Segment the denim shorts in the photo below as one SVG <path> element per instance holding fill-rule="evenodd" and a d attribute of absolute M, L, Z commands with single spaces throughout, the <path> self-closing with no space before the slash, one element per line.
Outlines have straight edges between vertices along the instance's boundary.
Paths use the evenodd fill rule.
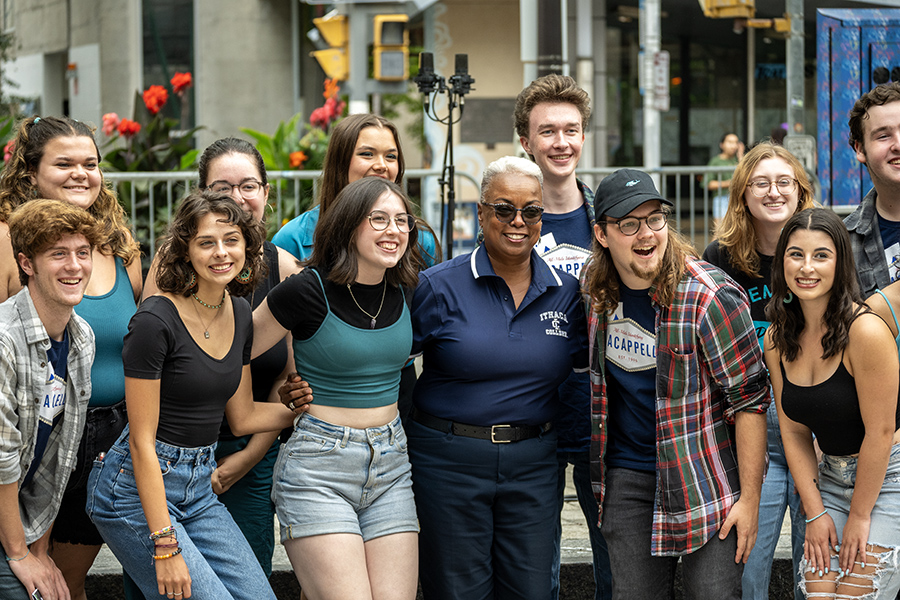
<path fill-rule="evenodd" d="M 358 429 L 335 425 L 305 413 L 297 422 L 289 440 L 282 448 L 275 466 L 272 496 L 281 528 L 282 543 L 288 540 L 324 534 L 343 533 L 358 534 L 366 541 L 390 534 L 419 531 L 412 488 L 411 470 L 407 452 L 407 439 L 398 417 L 384 426 Z"/>
<path fill-rule="evenodd" d="M 900 589 L 900 443 L 892 447 L 883 485 L 870 514 L 868 543 L 889 549 L 881 553 L 869 552 L 878 557 L 878 572 L 875 576 L 874 584 L 879 593 L 878 598 L 894 599 Z M 825 454 L 819 466 L 820 480 L 820 491 L 823 503 L 834 523 L 840 542 L 847 521 L 855 485 L 858 459 L 852 456 L 833 456 Z M 832 570 L 839 570 L 838 560 L 836 554 L 831 559 Z M 805 558 L 801 565 L 801 572 L 808 570 Z"/>
<path fill-rule="evenodd" d="M 88 480 L 94 461 L 101 452 L 107 452 L 119 436 L 127 423 L 126 406 L 124 400 L 110 406 L 92 407 L 87 410 L 84 432 L 77 450 L 75 468 L 70 477 L 51 534 L 53 542 L 100 546 L 104 541 L 100 534 L 89 518 L 85 510 Z"/>
<path fill-rule="evenodd" d="M 214 455 L 215 445 L 192 448 L 178 447 L 156 441 L 156 451 L 165 491 L 168 512 L 192 580 L 192 593 L 195 598 L 275 600 L 275 596 L 252 550 L 228 511 L 212 491 L 211 475 L 216 466 Z M 150 531 L 137 489 L 129 443 L 128 427 L 103 459 L 94 461 L 88 485 L 87 512 L 126 572 L 137 583 L 146 598 L 159 598 L 153 544 L 149 538 Z"/>

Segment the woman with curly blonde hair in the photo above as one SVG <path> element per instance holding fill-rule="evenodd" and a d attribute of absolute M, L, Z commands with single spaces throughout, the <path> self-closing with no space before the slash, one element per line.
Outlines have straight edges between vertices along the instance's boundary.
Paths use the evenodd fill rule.
<path fill-rule="evenodd" d="M 91 370 L 92 392 L 84 435 L 78 450 L 76 470 L 70 478 L 51 537 L 51 556 L 64 575 L 73 600 L 85 599 L 84 579 L 104 541 L 85 514 L 86 486 L 92 460 L 111 446 L 126 425 L 122 357 L 123 339 L 142 289 L 140 251 L 129 230 L 125 214 L 114 193 L 107 185 L 99 168 L 100 154 L 90 125 L 64 117 L 31 117 L 22 121 L 14 138 L 12 154 L 0 176 L 0 302 L 22 289 L 5 220 L 16 207 L 37 198 L 62 200 L 84 209 L 94 217 L 101 229 L 100 243 L 93 254 L 93 273 L 82 300 L 74 311 L 88 322 L 96 335 L 96 357 Z"/>
<path fill-rule="evenodd" d="M 801 164 L 788 150 L 769 142 L 761 142 L 743 156 L 733 175 L 727 212 L 716 228 L 714 240 L 703 253 L 703 259 L 722 269 L 742 287 L 750 300 L 751 314 L 761 344 L 768 325 L 764 308 L 771 296 L 770 273 L 776 246 L 783 226 L 795 214 L 814 205 L 812 187 Z M 790 506 L 795 580 L 799 581 L 798 566 L 803 556 L 804 524 L 799 500 L 785 458 L 774 402 L 768 412 L 768 447 L 770 465 L 761 493 L 758 538 L 744 570 L 742 581 L 744 598 L 767 599 L 772 562 L 785 510 Z"/>

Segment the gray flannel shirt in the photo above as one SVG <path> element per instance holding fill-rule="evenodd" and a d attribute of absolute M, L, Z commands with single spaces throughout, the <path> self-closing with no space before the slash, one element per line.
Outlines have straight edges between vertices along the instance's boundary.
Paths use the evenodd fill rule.
<path fill-rule="evenodd" d="M 93 332 L 84 320 L 73 313 L 67 327 L 69 338 L 68 372 L 64 413 L 49 439 L 41 463 L 27 486 L 21 486 L 33 459 L 39 421 L 39 411 L 47 376 L 47 351 L 50 347 L 50 339 L 35 309 L 27 287 L 0 305 L 0 484 L 19 483 L 19 509 L 27 543 L 31 544 L 46 533 L 56 517 L 67 482 L 75 466 L 77 449 L 84 429 L 86 412 L 91 392 L 90 373 L 95 351 Z"/>
<path fill-rule="evenodd" d="M 877 289 L 883 289 L 891 283 L 890 273 L 885 259 L 884 250 L 876 213 L 876 191 L 873 187 L 864 198 L 856 210 L 844 219 L 844 223 L 849 233 L 853 255 L 861 290 L 863 297 L 868 297 Z"/>

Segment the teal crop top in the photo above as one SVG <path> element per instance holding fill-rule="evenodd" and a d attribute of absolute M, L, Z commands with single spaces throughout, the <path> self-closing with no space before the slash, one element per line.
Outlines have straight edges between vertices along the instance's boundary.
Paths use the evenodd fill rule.
<path fill-rule="evenodd" d="M 110 406 L 124 400 L 124 375 L 122 359 L 123 341 L 128 331 L 128 325 L 136 310 L 134 292 L 128 274 L 121 257 L 115 256 L 116 274 L 114 285 L 108 293 L 97 296 L 84 295 L 82 300 L 75 308 L 75 312 L 87 322 L 95 334 L 96 354 L 91 370 L 92 394 L 89 403 L 89 407 Z"/>
<path fill-rule="evenodd" d="M 332 312 L 326 295 L 327 314 L 323 323 L 309 339 L 292 341 L 296 368 L 314 391 L 316 405 L 352 408 L 368 408 L 384 406 L 397 402 L 401 370 L 409 357 L 412 345 L 412 330 L 410 313 L 404 300 L 401 317 L 393 324 L 381 329 L 361 329 L 347 324 Z M 322 281 L 318 272 L 312 269 L 321 285 Z"/>
<path fill-rule="evenodd" d="M 895 327 L 896 327 L 900 333 L 900 326 L 898 323 L 897 317 L 893 307 L 891 303 L 879 288 L 874 291 L 882 296 L 890 310 L 893 318 Z M 896 338 L 895 337 L 895 342 L 898 348 L 898 352 L 900 352 L 900 334 L 899 332 Z"/>

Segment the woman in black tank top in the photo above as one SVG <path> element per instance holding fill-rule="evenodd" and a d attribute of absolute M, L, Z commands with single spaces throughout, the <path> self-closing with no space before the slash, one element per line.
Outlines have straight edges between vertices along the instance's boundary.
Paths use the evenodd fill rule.
<path fill-rule="evenodd" d="M 765 341 L 765 354 L 773 388 L 787 460 L 806 513 L 806 538 L 801 587 L 806 594 L 825 598 L 874 593 L 873 597 L 894 599 L 898 586 L 896 548 L 900 533 L 900 454 L 897 401 L 900 365 L 892 337 L 884 322 L 864 305 L 859 289 L 848 235 L 840 219 L 829 209 L 810 209 L 793 216 L 784 227 L 777 246 L 772 269 L 772 298 L 765 313 L 771 322 Z M 818 468 L 813 435 L 825 454 Z"/>

